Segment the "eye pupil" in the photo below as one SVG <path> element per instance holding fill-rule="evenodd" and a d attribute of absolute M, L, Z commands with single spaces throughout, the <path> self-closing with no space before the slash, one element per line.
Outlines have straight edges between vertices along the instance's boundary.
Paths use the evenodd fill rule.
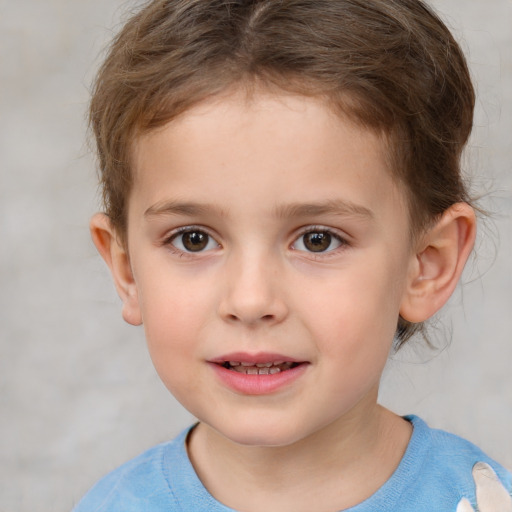
<path fill-rule="evenodd" d="M 196 231 L 191 231 L 193 232 L 188 232 L 182 235 L 182 239 L 183 245 L 188 251 L 194 252 L 203 250 L 207 246 L 208 242 L 208 235 L 204 233 Z"/>
<path fill-rule="evenodd" d="M 325 232 L 312 232 L 304 235 L 303 242 L 304 240 L 304 245 L 309 251 L 316 252 L 323 252 L 330 247 L 332 238 L 330 234 Z"/>

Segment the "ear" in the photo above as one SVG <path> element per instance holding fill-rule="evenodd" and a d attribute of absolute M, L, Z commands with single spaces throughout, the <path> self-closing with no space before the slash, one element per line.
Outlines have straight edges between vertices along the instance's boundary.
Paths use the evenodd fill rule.
<path fill-rule="evenodd" d="M 109 219 L 105 214 L 97 213 L 92 218 L 90 222 L 90 230 L 92 239 L 98 251 L 105 261 L 110 269 L 118 293 L 123 303 L 122 315 L 126 322 L 133 325 L 140 325 L 142 320 L 138 297 L 137 288 L 133 275 L 127 251 L 123 244 L 120 241 Z"/>
<path fill-rule="evenodd" d="M 428 229 L 417 245 L 410 267 L 406 288 L 400 310 L 400 315 L 406 320 L 413 323 L 423 322 L 436 313 L 447 301 L 455 289 L 474 244 L 476 233 L 476 221 L 474 211 L 467 203 L 456 203 L 446 210 L 434 226 Z"/>

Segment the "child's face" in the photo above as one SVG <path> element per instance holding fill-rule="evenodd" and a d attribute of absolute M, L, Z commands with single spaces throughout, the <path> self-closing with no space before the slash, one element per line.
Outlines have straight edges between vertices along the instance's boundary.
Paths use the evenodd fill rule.
<path fill-rule="evenodd" d="M 199 419 L 233 441 L 248 444 L 287 445 L 341 422 L 361 420 L 374 410 L 379 380 L 392 342 L 413 256 L 410 246 L 408 216 L 403 192 L 398 189 L 385 166 L 382 143 L 375 135 L 333 115 L 324 103 L 316 99 L 258 93 L 250 100 L 238 93 L 199 105 L 165 127 L 139 139 L 134 152 L 135 182 L 128 209 L 128 246 L 133 278 L 133 297 L 126 315 L 135 324 L 140 313 L 145 328 L 149 349 L 157 371 L 169 390 Z M 241 366 L 247 362 L 249 375 Z"/>

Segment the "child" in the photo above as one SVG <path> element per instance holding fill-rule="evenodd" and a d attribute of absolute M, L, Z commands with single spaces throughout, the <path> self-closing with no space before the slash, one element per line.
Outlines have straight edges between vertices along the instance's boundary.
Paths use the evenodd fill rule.
<path fill-rule="evenodd" d="M 199 421 L 175 440 L 149 450 L 101 480 L 76 508 L 77 512 L 110 511 L 315 511 L 466 511 L 479 505 L 482 512 L 510 510 L 511 475 L 477 448 L 456 436 L 431 429 L 417 416 L 400 417 L 377 404 L 379 380 L 393 341 L 397 348 L 423 329 L 423 323 L 444 305 L 457 284 L 475 239 L 475 216 L 460 173 L 460 155 L 471 130 L 474 94 L 464 57 L 445 25 L 419 0 L 153 0 L 134 16 L 117 36 L 96 81 L 90 112 L 97 143 L 106 211 L 91 220 L 92 239 L 111 270 L 128 324 L 144 324 L 150 355 L 164 384 Z"/>

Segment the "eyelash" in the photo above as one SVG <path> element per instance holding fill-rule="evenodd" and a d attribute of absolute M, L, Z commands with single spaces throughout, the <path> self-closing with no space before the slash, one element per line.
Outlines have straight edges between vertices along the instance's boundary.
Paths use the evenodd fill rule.
<path fill-rule="evenodd" d="M 306 254 L 311 258 L 324 258 L 335 255 L 340 251 L 350 246 L 350 244 L 346 239 L 331 229 L 324 226 L 308 226 L 295 237 L 290 247 L 293 250 Z M 168 247 L 173 253 L 177 254 L 181 257 L 193 257 L 212 250 L 212 248 L 206 249 L 213 241 L 217 248 L 221 247 L 214 237 L 203 227 L 191 225 L 178 228 L 162 240 L 162 245 Z M 304 237 L 309 234 L 315 234 L 328 235 L 328 246 L 326 250 L 321 250 L 317 251 L 304 249 L 297 249 L 295 246 L 300 242 L 305 248 Z M 196 251 L 185 249 L 183 239 L 181 242 L 183 249 L 177 246 L 172 242 L 187 234 L 199 234 L 207 237 L 204 247 Z M 339 245 L 329 250 L 329 248 L 333 241 Z"/>
<path fill-rule="evenodd" d="M 339 245 L 338 245 L 332 249 L 320 251 L 311 251 L 299 249 L 293 249 L 295 250 L 303 252 L 308 255 L 309 258 L 326 258 L 332 256 L 334 256 L 351 245 L 347 239 L 332 229 L 324 226 L 308 226 L 295 238 L 291 246 L 293 248 L 300 240 L 304 246 L 304 237 L 309 234 L 325 234 L 329 235 L 330 239 L 329 245 L 331 245 L 332 241 L 336 241 Z"/>
<path fill-rule="evenodd" d="M 193 257 L 194 255 L 198 255 L 204 252 L 204 248 L 198 251 L 186 250 L 186 248 L 182 249 L 173 244 L 174 241 L 187 234 L 200 234 L 206 236 L 207 240 L 205 246 L 206 248 L 213 240 L 218 248 L 220 245 L 212 235 L 205 228 L 191 225 L 193 226 L 186 226 L 178 228 L 162 240 L 162 245 L 168 247 L 170 251 L 182 257 Z M 183 247 L 183 241 L 181 243 Z"/>

